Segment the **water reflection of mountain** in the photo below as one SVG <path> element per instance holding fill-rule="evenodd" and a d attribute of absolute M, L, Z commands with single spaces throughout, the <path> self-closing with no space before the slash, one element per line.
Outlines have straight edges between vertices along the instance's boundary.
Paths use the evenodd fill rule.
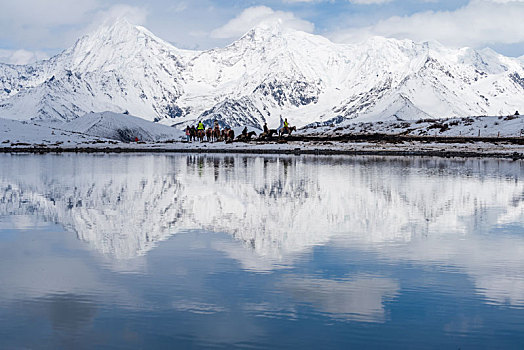
<path fill-rule="evenodd" d="M 331 158 L 216 156 L 189 155 L 185 156 L 94 156 L 82 155 L 14 156 L 4 155 L 0 172 L 0 215 L 29 214 L 61 224 L 97 250 L 118 259 L 144 254 L 158 242 L 178 232 L 197 229 L 228 233 L 256 252 L 256 256 L 267 263 L 280 262 L 311 247 L 336 239 L 345 244 L 384 248 L 384 242 L 418 242 L 419 238 L 437 243 L 440 235 L 470 235 L 504 224 L 522 224 L 524 216 L 524 188 L 520 180 L 524 168 L 522 163 L 492 160 L 395 159 L 387 158 Z M 399 256 L 393 249 L 382 252 L 394 258 L 419 259 L 423 261 L 450 259 L 449 249 L 455 253 L 455 247 L 441 247 L 448 252 L 414 250 L 411 256 Z M 524 304 L 524 287 L 511 283 L 517 291 L 493 297 Z M 514 260 L 511 265 L 523 267 L 524 259 L 514 252 L 515 248 L 502 243 Z M 492 242 L 478 240 L 478 247 L 462 247 L 466 249 L 487 249 Z M 242 253 L 228 251 L 242 262 Z M 478 278 L 483 287 L 486 283 L 484 274 Z M 507 279 L 496 283 L 501 286 L 507 283 Z M 470 261 L 456 261 L 467 266 Z M 501 256 L 501 264 L 507 261 Z"/>
<path fill-rule="evenodd" d="M 484 218 L 481 214 L 495 207 L 493 222 L 517 220 L 523 211 L 523 187 L 519 180 L 523 164 L 498 161 L 389 160 L 362 158 L 352 159 L 300 158 L 210 157 L 189 155 L 181 157 L 50 156 L 30 158 L 30 163 L 14 156 L 2 159 L 0 214 L 32 214 L 61 224 L 101 251 L 122 259 L 144 253 L 155 243 L 181 230 L 198 229 L 226 232 L 245 242 L 263 256 L 279 257 L 286 252 L 301 251 L 308 247 L 325 242 L 335 234 L 342 233 L 360 241 L 373 242 L 410 239 L 449 230 L 462 233 L 472 232 Z M 490 172 L 504 176 L 490 176 Z"/>

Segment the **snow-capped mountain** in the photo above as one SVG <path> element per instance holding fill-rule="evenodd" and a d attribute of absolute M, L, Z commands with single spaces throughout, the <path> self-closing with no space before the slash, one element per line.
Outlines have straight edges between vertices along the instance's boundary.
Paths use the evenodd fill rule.
<path fill-rule="evenodd" d="M 505 57 L 490 50 L 450 49 L 435 43 L 421 43 L 376 37 L 357 45 L 336 44 L 323 37 L 268 24 L 258 26 L 229 46 L 204 52 L 181 50 L 158 38 L 144 28 L 119 20 L 113 25 L 99 30 L 78 40 L 74 46 L 49 60 L 26 66 L 0 65 L 0 117 L 25 120 L 71 120 L 90 112 L 112 111 L 121 113 L 126 111 L 150 121 L 179 126 L 201 119 L 210 125 L 214 120 L 233 126 L 248 125 L 259 126 L 266 122 L 272 127 L 278 125 L 281 115 L 300 127 L 315 122 L 329 124 L 351 119 L 366 121 L 390 119 L 412 119 L 460 116 L 510 114 L 524 106 L 524 65 L 522 59 Z"/>
<path fill-rule="evenodd" d="M 180 61 L 185 55 L 184 51 L 178 50 L 141 27 L 136 27 L 122 20 L 109 27 L 103 27 L 96 32 L 77 41 L 74 46 L 49 60 L 30 66 L 18 66 L 0 65 L 0 83 L 1 115 L 8 118 L 19 119 L 47 119 L 70 120 L 91 111 L 99 112 L 107 110 L 118 112 L 131 111 L 149 120 L 153 120 L 155 115 L 163 115 L 180 95 L 180 67 L 184 66 Z"/>

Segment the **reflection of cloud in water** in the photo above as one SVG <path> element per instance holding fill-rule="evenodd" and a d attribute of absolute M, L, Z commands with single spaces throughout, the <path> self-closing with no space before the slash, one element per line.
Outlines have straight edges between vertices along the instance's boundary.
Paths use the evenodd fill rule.
<path fill-rule="evenodd" d="M 256 251 L 252 249 L 246 249 L 245 245 L 241 246 L 235 242 L 225 242 L 221 241 L 213 244 L 213 248 L 218 251 L 225 253 L 228 257 L 237 261 L 241 264 L 243 270 L 253 271 L 261 273 L 262 272 L 270 272 L 282 268 L 287 268 L 291 266 L 296 255 L 290 255 L 278 258 L 276 258 L 269 256 L 262 256 L 256 253 Z"/>
<path fill-rule="evenodd" d="M 352 320 L 364 322 L 385 322 L 386 318 L 384 302 L 395 297 L 400 289 L 399 283 L 391 279 L 375 276 L 359 275 L 350 280 L 336 280 L 312 278 L 308 278 L 288 276 L 282 283 L 282 288 L 292 293 L 295 299 L 311 304 L 317 308 L 333 317 L 348 320 Z"/>
<path fill-rule="evenodd" d="M 25 297 L 38 297 L 66 292 L 76 294 L 81 294 L 93 292 L 102 287 L 97 277 L 97 272 L 92 268 L 86 265 L 80 258 L 67 254 L 61 254 L 55 250 L 53 237 L 48 237 L 44 244 L 18 233 L 9 245 L 9 249 L 1 249 L 2 260 L 10 262 L 0 264 L 0 294 L 7 299 Z"/>
<path fill-rule="evenodd" d="M 524 306 L 524 281 L 522 278 L 518 279 L 514 278 L 512 274 L 504 276 L 505 275 L 477 276 L 476 281 L 478 290 L 483 294 L 491 301 L 496 304 L 506 304 Z M 524 269 L 524 266 L 520 267 Z"/>
<path fill-rule="evenodd" d="M 244 310 L 257 316 L 258 317 L 273 318 L 294 319 L 298 319 L 298 317 L 295 308 L 295 304 L 291 303 L 284 306 L 278 307 L 279 306 L 271 303 L 245 303 L 243 306 Z"/>
<path fill-rule="evenodd" d="M 41 227 L 36 231 L 15 230 L 11 236 L 8 230 L 2 231 L 2 241 L 0 241 L 0 291 L 1 301 L 7 305 L 21 301 L 24 307 L 27 300 L 31 310 L 20 317 L 28 317 L 32 311 L 49 318 L 55 330 L 59 330 L 66 336 L 87 324 L 92 311 L 104 296 L 117 302 L 119 307 L 126 309 L 135 309 L 143 307 L 143 302 L 138 299 L 133 290 L 122 288 L 115 284 L 107 284 L 102 273 L 97 261 L 93 261 L 91 256 L 84 245 L 75 238 L 69 235 L 57 234 L 50 226 L 46 228 Z M 28 219 L 21 221 L 32 222 Z M 35 239 L 35 235 L 41 236 Z M 77 348 L 71 346 L 65 348 Z"/>
<path fill-rule="evenodd" d="M 178 301 L 173 303 L 173 307 L 175 310 L 193 313 L 198 314 L 209 314 L 209 315 L 227 311 L 227 309 L 216 305 L 196 302 L 188 301 Z"/>
<path fill-rule="evenodd" d="M 455 266 L 471 277 L 476 287 L 476 291 L 490 301 L 497 304 L 508 304 L 516 306 L 524 306 L 524 237 L 508 237 L 503 234 L 479 235 L 471 235 L 466 238 L 456 237 L 456 232 L 452 231 L 438 235 L 415 240 L 406 245 L 393 245 L 381 246 L 376 249 L 382 260 L 387 261 L 391 264 L 407 261 L 426 266 Z M 342 239 L 335 242 L 342 247 L 348 243 Z M 369 249 L 369 245 L 363 244 L 358 246 L 364 249 Z M 356 248 L 354 244 L 348 244 L 352 249 Z"/>
<path fill-rule="evenodd" d="M 506 241 L 503 237 L 487 233 L 497 225 L 521 225 L 524 220 L 524 189 L 519 179 L 523 171 L 521 162 L 470 160 L 354 158 L 262 157 L 228 156 L 43 156 L 24 158 L 3 155 L 0 173 L 0 214 L 35 214 L 46 220 L 60 223 L 98 251 L 118 261 L 144 254 L 161 241 L 178 232 L 197 229 L 228 233 L 241 242 L 247 250 L 221 245 L 217 247 L 250 269 L 266 271 L 285 265 L 292 265 L 294 256 L 308 252 L 311 247 L 336 240 L 347 246 L 379 250 L 383 257 L 414 260 L 423 264 L 437 262 L 460 266 L 471 275 L 485 295 L 499 302 L 506 300 L 513 304 L 523 305 L 523 287 L 524 253 L 507 255 L 523 242 L 518 236 Z M 408 245 L 409 254 L 396 249 L 390 242 Z M 500 266 L 518 266 L 501 273 Z M 458 244 L 458 236 L 464 237 L 465 245 Z M 503 249 L 490 249 L 499 243 L 504 245 Z"/>

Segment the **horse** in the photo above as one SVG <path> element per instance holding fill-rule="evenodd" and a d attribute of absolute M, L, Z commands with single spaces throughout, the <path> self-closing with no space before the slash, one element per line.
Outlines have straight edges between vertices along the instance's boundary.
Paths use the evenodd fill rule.
<path fill-rule="evenodd" d="M 189 130 L 190 136 L 190 142 L 195 141 L 196 141 L 197 133 L 197 132 L 194 126 L 192 128 L 191 126 Z"/>
<path fill-rule="evenodd" d="M 248 133 L 244 133 L 238 136 L 237 139 L 238 141 L 242 141 L 246 142 L 251 140 L 252 138 L 252 137 L 256 136 L 256 132 L 254 131 L 252 131 Z"/>
<path fill-rule="evenodd" d="M 220 141 L 221 139 L 221 132 L 219 128 L 217 127 L 215 127 L 212 131 L 212 137 L 214 140 L 215 141 Z"/>
<path fill-rule="evenodd" d="M 268 140 L 272 138 L 274 134 L 276 134 L 278 133 L 276 129 L 270 129 L 266 132 L 264 132 L 259 135 L 258 139 L 261 140 Z"/>
<path fill-rule="evenodd" d="M 207 139 L 208 142 L 212 142 L 212 140 L 213 130 L 210 128 L 209 127 L 206 131 L 206 135 Z"/>
<path fill-rule="evenodd" d="M 224 131 L 224 141 L 227 143 L 233 142 L 234 138 L 235 138 L 235 134 L 233 129 L 229 129 Z"/>
<path fill-rule="evenodd" d="M 293 131 L 296 131 L 296 126 L 286 128 L 284 127 L 279 130 L 279 137 L 281 137 L 285 134 L 288 134 L 290 136 Z"/>
<path fill-rule="evenodd" d="M 198 129 L 197 131 L 198 139 L 201 141 L 199 142 L 203 142 L 205 134 L 205 130 L 202 129 Z"/>

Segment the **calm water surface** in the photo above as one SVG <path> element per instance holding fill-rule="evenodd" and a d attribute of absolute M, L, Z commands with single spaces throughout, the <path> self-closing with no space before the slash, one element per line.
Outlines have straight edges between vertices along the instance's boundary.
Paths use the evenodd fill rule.
<path fill-rule="evenodd" d="M 0 155 L 0 348 L 221 348 L 512 349 L 524 349 L 524 163 L 499 160 L 450 160 L 422 158 L 163 155 Z"/>

